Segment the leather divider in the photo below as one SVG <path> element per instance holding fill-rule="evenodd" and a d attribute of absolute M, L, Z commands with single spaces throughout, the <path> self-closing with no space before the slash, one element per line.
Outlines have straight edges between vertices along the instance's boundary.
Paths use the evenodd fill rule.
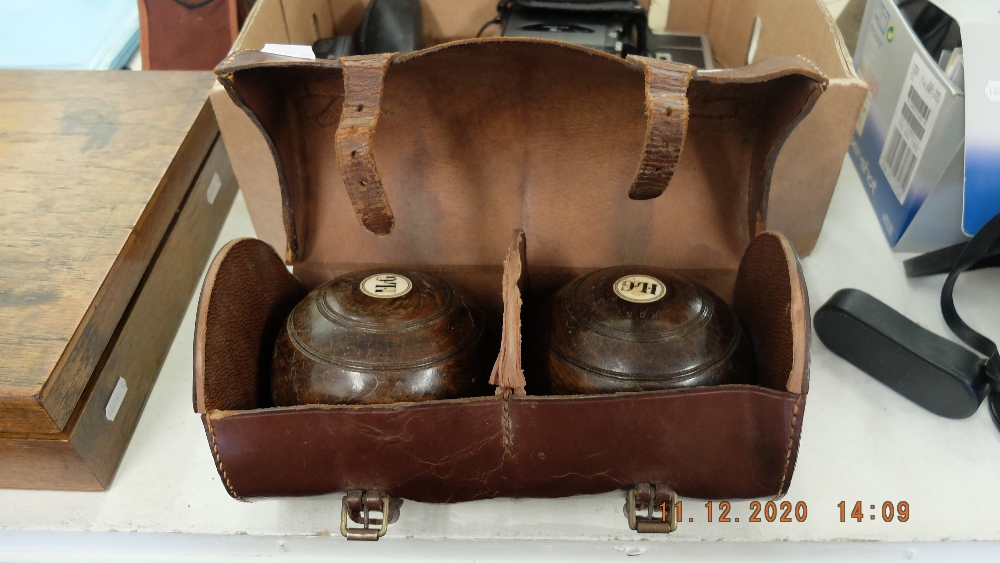
<path fill-rule="evenodd" d="M 523 300 L 529 282 L 526 269 L 526 246 L 524 232 L 519 229 L 514 232 L 508 254 L 504 263 L 503 286 L 503 301 L 504 305 L 500 352 L 491 374 L 489 382 L 497 387 L 496 395 L 525 395 L 525 378 L 522 363 L 522 331 L 521 315 Z"/>
<path fill-rule="evenodd" d="M 344 183 L 359 221 L 370 232 L 379 236 L 385 236 L 391 233 L 395 222 L 377 170 L 373 149 L 373 143 L 385 73 L 393 54 L 377 54 L 340 58 L 344 79 L 344 106 L 336 136 L 337 157 Z"/>
<path fill-rule="evenodd" d="M 683 148 L 685 134 L 688 124 L 688 112 L 687 93 L 688 85 L 697 68 L 693 66 L 631 55 L 627 59 L 642 68 L 645 75 L 646 107 L 646 132 L 638 169 L 629 191 L 629 199 L 644 200 L 660 196 L 669 184 Z"/>

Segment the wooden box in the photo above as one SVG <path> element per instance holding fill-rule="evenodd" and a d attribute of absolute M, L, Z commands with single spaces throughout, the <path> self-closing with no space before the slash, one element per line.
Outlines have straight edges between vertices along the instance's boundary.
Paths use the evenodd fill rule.
<path fill-rule="evenodd" d="M 214 115 L 206 101 L 215 77 L 210 73 L 172 73 L 15 71 L 0 73 L 0 487 L 72 490 L 103 490 L 111 481 L 236 193 L 236 184 Z"/>

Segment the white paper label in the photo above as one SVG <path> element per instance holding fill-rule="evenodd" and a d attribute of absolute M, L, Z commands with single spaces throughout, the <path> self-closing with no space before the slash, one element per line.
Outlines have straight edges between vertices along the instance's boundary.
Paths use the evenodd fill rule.
<path fill-rule="evenodd" d="M 312 49 L 311 45 L 282 44 L 266 43 L 260 52 L 308 60 L 317 60 Z"/>
<path fill-rule="evenodd" d="M 621 298 L 627 301 L 635 303 L 649 303 L 657 301 L 663 297 L 665 292 L 665 286 L 661 281 L 653 277 L 642 275 L 628 275 L 617 280 L 614 285 L 614 291 Z"/>
<path fill-rule="evenodd" d="M 114 421 L 122 404 L 128 390 L 125 379 L 120 377 L 105 407 L 105 414 L 108 421 Z"/>
<path fill-rule="evenodd" d="M 988 80 L 986 88 L 986 95 L 990 102 L 1000 102 L 1000 81 L 996 80 Z"/>
<path fill-rule="evenodd" d="M 412 287 L 411 281 L 404 276 L 397 274 L 386 273 L 369 276 L 361 282 L 360 287 L 363 293 L 369 296 L 379 298 L 395 298 L 404 295 L 410 291 Z"/>
<path fill-rule="evenodd" d="M 912 57 L 879 160 L 879 164 L 898 200 L 903 203 L 910 187 L 913 176 L 927 143 L 947 91 L 915 51 Z"/>
<path fill-rule="evenodd" d="M 213 177 L 207 190 L 207 200 L 209 204 L 213 204 L 220 190 L 221 186 L 221 180 L 217 172 L 213 176 Z"/>

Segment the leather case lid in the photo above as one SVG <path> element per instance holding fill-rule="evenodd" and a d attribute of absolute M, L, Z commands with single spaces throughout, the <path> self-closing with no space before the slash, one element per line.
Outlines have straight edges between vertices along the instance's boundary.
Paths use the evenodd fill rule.
<path fill-rule="evenodd" d="M 641 60 L 626 61 L 566 44 L 532 40 L 496 39 L 457 42 L 390 59 L 378 88 L 370 151 L 394 221 L 377 237 L 357 219 L 337 161 L 337 132 L 345 108 L 344 71 L 337 61 L 298 61 L 251 51 L 236 52 L 216 70 L 227 89 L 265 133 L 279 169 L 289 247 L 285 259 L 294 264 L 371 264 L 495 265 L 503 260 L 511 230 L 522 227 L 532 240 L 532 268 L 593 268 L 624 263 L 651 263 L 679 269 L 735 269 L 750 239 L 765 228 L 769 173 L 781 142 L 826 86 L 826 78 L 804 58 L 778 57 L 739 69 L 696 73 L 687 88 L 688 124 L 671 182 L 662 196 L 640 201 L 628 197 L 649 140 L 646 108 L 655 106 L 647 78 L 653 74 Z"/>

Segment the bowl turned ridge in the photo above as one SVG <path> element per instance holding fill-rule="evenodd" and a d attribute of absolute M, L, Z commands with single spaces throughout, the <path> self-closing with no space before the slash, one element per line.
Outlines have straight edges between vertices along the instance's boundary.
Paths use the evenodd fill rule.
<path fill-rule="evenodd" d="M 595 271 L 575 279 L 559 290 L 543 307 L 539 333 L 542 377 L 539 386 L 554 394 L 583 394 L 657 390 L 696 386 L 754 382 L 754 364 L 749 341 L 734 312 L 720 297 L 704 286 L 670 270 L 645 266 L 619 266 Z"/>
<path fill-rule="evenodd" d="M 488 381 L 490 367 L 495 359 L 487 343 L 485 318 L 481 311 L 443 280 L 432 274 L 412 270 L 382 269 L 349 273 L 319 286 L 296 305 L 280 331 L 273 358 L 271 387 L 275 406 L 311 404 L 370 404 L 434 400 L 483 395 L 490 393 Z"/>

